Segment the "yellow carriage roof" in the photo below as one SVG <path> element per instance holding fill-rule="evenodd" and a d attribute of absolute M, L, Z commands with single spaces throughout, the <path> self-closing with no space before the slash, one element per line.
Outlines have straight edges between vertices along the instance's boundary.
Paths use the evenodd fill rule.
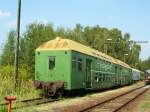
<path fill-rule="evenodd" d="M 106 61 L 121 65 L 122 66 L 129 68 L 130 66 L 123 62 L 114 58 L 96 50 L 81 44 L 72 40 L 68 39 L 63 39 L 59 37 L 56 37 L 56 39 L 48 41 L 49 42 L 46 42 L 37 48 L 36 51 L 55 50 L 72 50 L 76 51 L 92 56 L 102 59 Z"/>

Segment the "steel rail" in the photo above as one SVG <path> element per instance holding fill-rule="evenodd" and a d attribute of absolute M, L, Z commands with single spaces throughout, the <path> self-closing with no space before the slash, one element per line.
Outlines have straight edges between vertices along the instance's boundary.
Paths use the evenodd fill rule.
<path fill-rule="evenodd" d="M 117 112 L 122 109 L 130 103 L 134 101 L 140 96 L 144 94 L 149 88 L 146 88 L 146 89 L 138 94 L 130 100 L 126 102 L 122 105 L 113 111 L 113 112 Z"/>
<path fill-rule="evenodd" d="M 30 106 L 38 105 L 52 102 L 58 101 L 61 99 L 53 99 L 49 98 L 49 99 L 40 98 L 36 98 L 34 99 L 30 99 L 18 101 L 15 102 L 15 104 L 19 104 L 19 103 L 24 105 L 12 107 L 13 110 L 19 109 Z M 2 103 L 1 102 L 0 107 L 6 106 L 9 104 L 7 103 Z M 0 108 L 0 110 L 1 110 L 1 109 Z"/>
<path fill-rule="evenodd" d="M 128 91 L 122 94 L 118 95 L 114 97 L 101 102 L 97 104 L 84 109 L 83 109 L 78 112 L 86 112 L 93 109 L 94 108 L 98 107 L 98 106 L 106 103 L 116 99 L 120 97 L 124 96 L 130 93 L 142 88 L 146 86 L 142 86 L 137 88 L 136 88 Z M 114 111 L 117 112 L 117 111 L 118 110 Z"/>

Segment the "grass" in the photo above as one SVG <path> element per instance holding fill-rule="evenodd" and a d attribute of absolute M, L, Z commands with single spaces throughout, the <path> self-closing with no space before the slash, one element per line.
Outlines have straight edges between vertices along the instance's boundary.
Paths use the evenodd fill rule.
<path fill-rule="evenodd" d="M 141 101 L 138 107 L 138 112 L 145 112 L 149 111 L 150 107 L 150 99 L 149 101 L 150 97 L 150 93 L 149 95 L 150 91 L 149 89 L 147 93 L 144 97 L 143 100 L 144 101 Z"/>
<path fill-rule="evenodd" d="M 1 107 L 0 110 L 0 112 L 7 112 L 7 110 L 8 112 L 7 107 Z"/>
<path fill-rule="evenodd" d="M 14 71 L 13 73 L 14 69 L 13 66 L 6 66 L 4 67 L 0 67 L 0 103 L 5 102 L 4 98 L 7 96 L 16 96 L 17 98 L 17 100 L 21 100 L 35 98 L 39 97 L 39 91 L 36 90 L 33 86 L 33 82 L 32 80 L 28 78 L 28 74 L 25 69 L 21 68 L 19 70 L 19 75 L 18 79 L 19 79 L 17 87 L 15 87 L 14 74 L 13 76 Z M 7 111 L 7 107 L 0 107 L 0 112 L 5 112 Z M 13 106 L 16 105 L 14 102 Z"/>

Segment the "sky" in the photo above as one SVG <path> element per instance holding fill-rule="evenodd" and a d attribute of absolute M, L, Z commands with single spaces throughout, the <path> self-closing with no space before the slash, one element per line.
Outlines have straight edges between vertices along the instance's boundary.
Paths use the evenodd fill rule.
<path fill-rule="evenodd" d="M 79 23 L 84 26 L 88 26 L 87 25 L 91 26 L 98 25 L 102 27 L 106 27 L 110 29 L 113 28 L 117 28 L 121 30 L 123 34 L 127 32 L 131 34 L 131 39 L 135 41 L 149 41 L 148 43 L 140 43 L 142 48 L 142 50 L 140 56 L 142 60 L 146 59 L 150 56 L 150 0 L 22 0 L 21 24 L 21 32 L 25 31 L 27 25 L 35 21 L 40 22 L 47 23 L 49 22 L 53 24 L 55 28 L 58 27 L 62 26 L 66 28 L 72 28 L 76 25 L 75 24 Z M 0 52 L 2 48 L 7 39 L 8 32 L 13 29 L 16 29 L 17 13 L 17 4 L 18 0 L 1 0 L 0 7 Z"/>

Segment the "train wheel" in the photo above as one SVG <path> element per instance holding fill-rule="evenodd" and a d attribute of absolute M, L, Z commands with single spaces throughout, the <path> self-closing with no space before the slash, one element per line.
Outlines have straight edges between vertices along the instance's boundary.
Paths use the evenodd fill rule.
<path fill-rule="evenodd" d="M 64 94 L 64 90 L 65 89 L 61 88 L 57 90 L 57 97 L 61 98 Z"/>
<path fill-rule="evenodd" d="M 47 96 L 50 97 L 52 97 L 56 95 L 56 90 L 52 89 L 54 90 L 49 89 L 47 92 Z"/>

